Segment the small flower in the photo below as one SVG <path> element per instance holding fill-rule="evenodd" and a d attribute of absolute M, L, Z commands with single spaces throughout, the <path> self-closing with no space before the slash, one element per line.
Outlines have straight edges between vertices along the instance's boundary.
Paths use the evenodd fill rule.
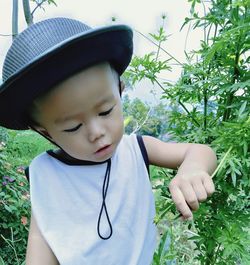
<path fill-rule="evenodd" d="M 24 174 L 25 167 L 24 166 L 20 166 L 18 167 L 17 168 L 17 172 L 23 174 Z"/>
<path fill-rule="evenodd" d="M 27 192 L 23 194 L 21 198 L 24 200 L 29 200 L 30 198 L 30 194 Z"/>
<path fill-rule="evenodd" d="M 0 142 L 0 151 L 2 151 L 5 147 L 5 143 L 4 142 Z"/>
<path fill-rule="evenodd" d="M 16 180 L 14 178 L 9 177 L 9 183 L 12 183 Z"/>
<path fill-rule="evenodd" d="M 23 216 L 21 218 L 21 222 L 25 227 L 27 225 L 28 221 L 27 217 Z"/>
<path fill-rule="evenodd" d="M 5 162 L 3 165 L 5 169 L 10 170 L 12 167 L 13 166 L 9 163 Z"/>
<path fill-rule="evenodd" d="M 5 186 L 10 183 L 12 183 L 16 180 L 14 178 L 7 176 L 3 176 L 3 180 L 2 184 Z"/>

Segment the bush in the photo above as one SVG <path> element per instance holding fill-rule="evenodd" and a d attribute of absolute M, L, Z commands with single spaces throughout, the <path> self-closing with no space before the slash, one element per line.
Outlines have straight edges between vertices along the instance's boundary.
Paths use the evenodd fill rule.
<path fill-rule="evenodd" d="M 162 45 L 167 38 L 162 26 L 157 34 L 150 34 L 156 44 L 157 51 L 141 57 L 135 56 L 127 73 L 127 77 L 133 83 L 147 77 L 153 83 L 159 85 L 163 91 L 163 98 L 169 100 L 172 110 L 168 112 L 166 132 L 170 133 L 173 141 L 203 143 L 211 145 L 215 150 L 221 163 L 214 177 L 216 188 L 215 194 L 204 203 L 194 215 L 194 222 L 189 224 L 190 233 L 194 235 L 188 238 L 195 244 L 193 251 L 194 258 L 202 265 L 221 264 L 250 264 L 250 237 L 249 233 L 250 213 L 250 144 L 250 116 L 249 45 L 250 16 L 249 1 L 211 1 L 209 8 L 202 17 L 194 10 L 198 3 L 205 5 L 202 1 L 191 0 L 191 12 L 190 17 L 185 19 L 183 26 L 187 24 L 194 28 L 200 27 L 204 28 L 204 38 L 201 42 L 201 48 L 186 55 L 187 63 L 182 64 L 182 75 L 176 83 L 160 82 L 158 76 L 163 70 L 170 70 L 169 61 L 179 62 L 173 57 L 161 62 L 159 57 L 163 51 Z M 163 171 L 156 176 L 158 183 L 155 187 L 159 195 L 157 203 L 157 222 L 167 222 L 172 230 L 172 216 L 166 213 L 172 212 L 175 216 L 177 215 L 170 199 L 170 195 L 167 189 L 169 180 L 174 176 L 174 172 Z M 183 253 L 176 252 L 176 248 L 173 259 L 179 264 L 187 264 L 189 260 L 183 260 Z M 169 252 L 160 252 L 166 256 L 165 260 L 171 261 L 171 247 Z M 156 256 L 155 264 L 166 264 Z M 164 232 L 159 249 L 166 238 Z"/>
<path fill-rule="evenodd" d="M 47 149 L 52 148 L 50 144 L 39 136 L 32 132 L 16 132 L 3 129 L 1 130 L 0 157 L 0 228 L 0 264 L 20 264 L 24 261 L 25 257 L 30 216 L 29 185 L 24 172 L 24 168 L 29 165 L 31 159 L 39 153 Z"/>

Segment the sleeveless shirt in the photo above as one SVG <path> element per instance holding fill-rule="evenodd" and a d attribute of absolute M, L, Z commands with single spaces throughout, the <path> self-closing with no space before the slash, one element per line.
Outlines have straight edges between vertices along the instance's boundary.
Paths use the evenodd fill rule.
<path fill-rule="evenodd" d="M 110 239 L 104 240 L 98 236 L 97 227 L 98 216 L 103 202 L 102 189 L 107 163 L 88 165 L 66 163 L 46 152 L 39 155 L 32 162 L 29 168 L 30 190 L 32 210 L 41 233 L 61 265 L 147 265 L 151 264 L 156 244 L 156 228 L 153 222 L 155 214 L 155 204 L 147 168 L 141 150 L 145 149 L 142 138 L 140 143 L 137 136 L 133 134 L 129 136 L 124 135 L 111 159 L 111 163 L 109 184 L 105 200 L 106 207 L 113 231 Z M 109 234 L 110 228 L 107 218 L 103 212 L 100 222 L 100 229 L 104 235 Z"/>

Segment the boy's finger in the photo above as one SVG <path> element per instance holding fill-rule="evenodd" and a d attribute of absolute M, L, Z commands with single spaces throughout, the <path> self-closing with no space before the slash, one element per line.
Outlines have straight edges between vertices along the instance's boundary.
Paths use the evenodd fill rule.
<path fill-rule="evenodd" d="M 183 184 L 181 187 L 181 191 L 185 199 L 185 200 L 189 206 L 192 210 L 197 210 L 199 207 L 199 203 L 195 192 L 192 185 L 188 182 L 186 182 L 184 186 Z"/>
<path fill-rule="evenodd" d="M 211 177 L 209 176 L 207 176 L 207 177 L 203 179 L 203 183 L 204 187 L 206 190 L 208 196 L 209 196 L 214 193 L 215 189 L 214 184 Z"/>
<path fill-rule="evenodd" d="M 186 219 L 192 218 L 192 213 L 181 191 L 177 186 L 173 187 L 170 186 L 169 188 L 172 196 L 172 198 L 176 206 L 176 207 L 180 213 L 181 213 L 185 220 Z"/>
<path fill-rule="evenodd" d="M 200 181 L 196 182 L 195 181 L 192 185 L 195 192 L 197 198 L 199 202 L 202 202 L 206 200 L 207 198 L 207 192 L 202 182 Z"/>

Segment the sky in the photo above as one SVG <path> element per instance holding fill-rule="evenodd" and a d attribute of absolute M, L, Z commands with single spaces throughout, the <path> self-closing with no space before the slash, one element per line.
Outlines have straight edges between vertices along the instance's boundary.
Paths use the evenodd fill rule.
<path fill-rule="evenodd" d="M 166 15 L 164 26 L 166 33 L 169 37 L 166 43 L 162 47 L 181 62 L 185 62 L 184 50 L 189 51 L 198 48 L 203 35 L 200 30 L 191 31 L 187 36 L 188 26 L 180 32 L 181 25 L 183 24 L 185 17 L 189 16 L 190 4 L 187 0 L 156 0 L 152 1 L 140 0 L 107 0 L 103 1 L 99 0 L 93 0 L 89 1 L 81 0 L 56 0 L 57 6 L 51 5 L 44 5 L 44 9 L 39 9 L 35 12 L 34 21 L 37 22 L 47 18 L 63 16 L 80 20 L 92 27 L 102 26 L 111 24 L 111 18 L 115 16 L 117 24 L 128 24 L 134 31 L 134 55 L 141 56 L 148 52 L 156 51 L 156 47 L 145 38 L 138 31 L 147 36 L 151 33 L 156 33 L 159 28 L 162 24 L 162 14 Z M 131 97 L 138 97 L 145 101 L 153 100 L 151 90 L 155 92 L 155 100 L 159 99 L 161 92 L 158 86 L 153 86 L 150 82 L 144 81 L 137 85 L 133 91 L 128 91 Z M 0 34 L 7 35 L 11 34 L 11 24 L 12 4 L 12 0 L 0 0 Z M 6 53 L 11 44 L 11 36 L 0 36 L 0 69 L 2 70 L 3 61 Z M 173 70 L 170 72 L 164 72 L 160 77 L 165 80 L 175 82 L 181 74 L 181 67 L 173 65 Z M 23 1 L 19 0 L 19 32 L 25 29 L 26 25 L 23 13 L 22 2 Z M 165 54 L 161 54 L 162 59 L 168 58 Z M 199 12 L 203 12 L 201 8 Z"/>

